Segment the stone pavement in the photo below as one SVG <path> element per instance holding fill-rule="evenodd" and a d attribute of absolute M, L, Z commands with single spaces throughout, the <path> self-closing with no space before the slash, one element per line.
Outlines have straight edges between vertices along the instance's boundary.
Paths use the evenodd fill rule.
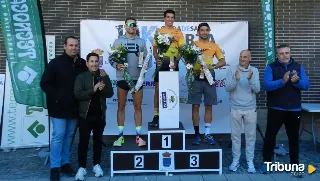
<path fill-rule="evenodd" d="M 232 162 L 232 155 L 230 145 L 231 141 L 222 141 L 218 137 L 220 147 L 223 149 L 223 175 L 219 175 L 216 173 L 205 172 L 199 173 L 175 173 L 171 176 L 165 176 L 164 173 L 150 173 L 128 174 L 117 174 L 112 178 L 110 178 L 110 151 L 112 148 L 112 140 L 114 139 L 106 138 L 111 141 L 106 141 L 107 145 L 103 150 L 103 154 L 101 166 L 105 172 L 105 178 L 94 178 L 92 172 L 92 145 L 89 145 L 88 162 L 88 176 L 87 180 L 99 180 L 124 181 L 135 180 L 152 181 L 157 180 L 170 181 L 187 180 L 194 181 L 221 180 L 230 181 L 235 180 L 239 181 L 254 180 L 264 181 L 271 180 L 305 180 L 309 181 L 314 180 L 320 181 L 320 153 L 314 151 L 312 142 L 310 139 L 301 141 L 300 146 L 300 162 L 306 164 L 313 164 L 318 169 L 316 173 L 312 175 L 307 175 L 302 179 L 293 178 L 289 173 L 283 174 L 278 173 L 269 175 L 253 174 L 247 174 L 246 167 L 245 156 L 242 154 L 241 161 L 241 165 L 237 171 L 238 172 L 230 172 L 227 167 Z M 44 158 L 38 157 L 39 149 L 35 148 L 30 148 L 28 149 L 19 149 L 8 153 L 0 152 L 0 180 L 25 180 L 23 181 L 32 180 L 49 180 L 49 165 L 44 165 Z M 262 148 L 262 141 L 257 140 L 256 144 L 255 159 L 256 168 L 258 169 L 262 158 L 261 152 Z M 77 169 L 77 139 L 72 148 L 71 163 L 73 168 Z M 288 163 L 289 161 L 288 155 L 281 157 L 277 157 L 277 161 L 284 163 Z M 62 180 L 74 180 L 74 178 L 67 178 L 62 174 Z M 283 143 L 287 149 L 288 148 L 287 141 L 282 141 L 277 143 Z M 242 153 L 246 153 L 243 146 Z"/>
<path fill-rule="evenodd" d="M 105 173 L 103 178 L 94 178 L 92 172 L 92 142 L 90 143 L 89 148 L 87 166 L 87 181 L 129 181 L 133 180 L 138 181 L 205 181 L 268 181 L 284 181 L 291 180 L 320 181 L 320 152 L 315 152 L 311 135 L 305 132 L 302 133 L 300 145 L 300 162 L 306 164 L 313 164 L 317 169 L 316 174 L 308 175 L 301 179 L 296 178 L 287 173 L 279 173 L 266 175 L 258 174 L 247 174 L 245 156 L 243 154 L 240 160 L 241 164 L 236 173 L 228 171 L 228 166 L 232 161 L 230 134 L 224 135 L 214 135 L 223 151 L 223 174 L 205 172 L 185 173 L 175 173 L 171 176 L 167 176 L 163 173 L 150 173 L 128 174 L 115 174 L 115 176 L 110 179 L 110 150 L 112 150 L 112 143 L 115 138 L 111 136 L 104 136 L 104 142 L 108 145 L 103 149 L 101 166 Z M 29 148 L 27 149 L 19 149 L 6 153 L 0 151 L 0 181 L 14 180 L 19 181 L 49 181 L 49 165 L 44 165 L 45 159 L 39 157 L 40 148 Z M 259 166 L 262 161 L 262 155 L 261 151 L 263 142 L 258 131 L 255 154 L 255 165 L 258 171 Z M 71 163 L 74 169 L 78 169 L 77 162 L 78 135 L 76 137 L 74 144 L 72 148 Z M 277 143 L 283 143 L 288 151 L 287 139 L 284 127 L 279 132 L 277 138 Z M 289 163 L 289 155 L 281 157 L 277 157 L 277 161 L 284 163 Z M 264 119 L 259 119 L 259 124 L 261 127 L 263 134 L 265 133 L 265 123 Z M 68 178 L 63 175 L 61 181 L 71 181 L 75 178 Z M 243 144 L 242 150 L 242 154 L 246 153 L 245 152 Z M 244 143 L 244 137 L 241 142 Z"/>
<path fill-rule="evenodd" d="M 180 175 L 166 176 L 119 176 L 111 178 L 106 176 L 101 178 L 90 177 L 86 178 L 86 181 L 320 181 L 320 174 L 316 174 L 308 175 L 303 178 L 295 178 L 288 174 L 271 174 L 267 175 L 257 174 L 224 174 L 220 175 L 214 174 L 202 174 L 184 175 L 178 174 Z M 15 179 L 15 181 L 48 181 L 48 178 L 39 178 L 37 179 L 33 178 L 31 179 Z M 74 181 L 74 178 L 69 178 L 63 177 L 60 181 Z M 4 181 L 11 181 L 9 180 L 1 180 Z"/>

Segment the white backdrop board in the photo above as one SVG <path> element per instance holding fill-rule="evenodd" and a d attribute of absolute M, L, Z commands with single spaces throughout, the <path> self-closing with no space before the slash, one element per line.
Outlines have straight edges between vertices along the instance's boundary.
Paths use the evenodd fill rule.
<path fill-rule="evenodd" d="M 85 58 L 88 53 L 97 48 L 102 49 L 104 52 L 101 58 L 101 66 L 108 74 L 112 81 L 115 93 L 113 97 L 107 100 L 106 125 L 104 135 L 118 135 L 117 122 L 117 104 L 116 71 L 108 62 L 110 47 L 118 36 L 123 35 L 125 31 L 123 27 L 124 21 L 92 20 L 82 20 L 80 27 L 81 57 Z M 214 40 L 224 52 L 227 64 L 234 65 L 238 63 L 239 55 L 240 51 L 244 49 L 248 49 L 248 22 L 208 22 L 211 29 L 210 36 L 210 40 Z M 216 84 L 219 105 L 213 106 L 213 122 L 211 128 L 211 133 L 230 133 L 230 119 L 229 94 L 225 91 L 224 84 L 226 69 L 220 69 L 216 71 Z M 153 106 L 154 86 L 153 75 L 155 68 L 155 62 L 152 56 L 153 66 L 146 74 L 144 86 L 144 96 L 142 105 L 143 119 L 142 133 L 147 134 L 147 122 L 151 121 L 154 115 Z M 187 98 L 187 86 L 185 80 L 185 76 L 186 72 L 184 64 L 180 62 L 179 82 L 180 112 L 180 120 L 183 124 L 187 134 L 194 133 L 191 118 L 191 105 L 186 104 Z M 152 46 L 153 36 L 155 32 L 156 28 L 161 28 L 164 24 L 163 22 L 145 21 L 138 21 L 138 26 L 140 33 L 140 37 L 146 41 L 148 48 Z M 185 43 L 189 44 L 197 40 L 197 25 L 201 22 L 175 22 L 174 26 L 180 29 L 185 37 Z M 132 97 L 129 93 L 127 100 L 125 125 L 124 134 L 129 135 L 135 134 L 134 113 Z M 204 132 L 204 108 L 201 104 L 200 113 L 200 131 Z M 217 63 L 216 57 L 214 62 Z"/>

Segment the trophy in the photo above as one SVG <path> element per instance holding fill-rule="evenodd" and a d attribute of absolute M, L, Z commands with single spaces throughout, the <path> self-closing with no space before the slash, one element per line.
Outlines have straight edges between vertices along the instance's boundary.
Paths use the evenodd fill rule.
<path fill-rule="evenodd" d="M 207 64 L 204 59 L 207 58 L 209 59 L 210 58 L 210 59 L 214 57 L 209 57 L 200 55 L 199 54 L 198 58 L 202 67 L 201 70 L 200 75 L 200 79 L 204 79 L 205 76 L 209 84 L 210 85 L 212 85 L 216 82 L 213 79 L 212 75 L 210 71 L 207 66 Z M 209 62 L 211 61 L 206 61 Z"/>
<path fill-rule="evenodd" d="M 142 68 L 143 66 L 143 58 L 144 52 L 139 52 L 139 59 L 138 64 L 138 68 Z"/>
<path fill-rule="evenodd" d="M 203 68 L 201 68 L 200 77 L 199 76 L 200 79 L 204 79 L 204 73 Z"/>
<path fill-rule="evenodd" d="M 174 63 L 174 56 L 171 55 L 170 58 L 170 62 L 169 67 L 170 67 L 170 71 L 174 71 L 175 70 L 171 68 L 172 65 L 173 67 Z"/>

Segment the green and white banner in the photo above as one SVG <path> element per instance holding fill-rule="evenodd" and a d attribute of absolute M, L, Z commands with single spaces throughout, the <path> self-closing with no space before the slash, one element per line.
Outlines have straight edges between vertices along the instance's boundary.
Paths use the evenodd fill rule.
<path fill-rule="evenodd" d="M 40 86 L 40 82 L 43 71 L 44 71 L 47 58 L 44 37 L 44 30 L 42 20 L 40 2 L 39 0 L 0 0 L 0 13 L 2 30 L 4 38 L 4 44 L 7 55 L 7 64 L 9 69 L 9 73 L 11 78 L 13 95 L 16 102 L 23 105 L 42 107 L 46 108 L 46 100 L 45 95 Z"/>
<path fill-rule="evenodd" d="M 13 86 L 11 77 L 9 71 L 8 60 L 7 63 L 5 85 L 5 89 L 4 106 L 2 126 L 1 135 L 1 141 L 0 148 L 20 148 L 37 147 L 48 146 L 49 142 L 49 132 L 50 134 L 47 109 L 41 107 L 25 105 L 18 103 L 15 99 Z M 48 61 L 55 57 L 55 36 L 46 35 L 46 43 L 48 52 Z M 1 94 L 1 83 L 0 85 L 0 96 Z"/>
<path fill-rule="evenodd" d="M 274 44 L 275 46 L 274 37 L 274 10 L 273 0 L 261 0 L 262 8 L 263 21 L 264 37 L 265 58 L 265 60 L 267 65 L 274 62 L 275 60 L 275 49 Z"/>

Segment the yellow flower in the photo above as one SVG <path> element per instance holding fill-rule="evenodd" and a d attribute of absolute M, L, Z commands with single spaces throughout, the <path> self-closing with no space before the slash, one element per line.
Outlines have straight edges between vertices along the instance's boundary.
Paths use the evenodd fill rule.
<path fill-rule="evenodd" d="M 99 55 L 103 55 L 104 51 L 101 49 L 96 49 L 91 51 L 93 52 L 91 53 L 95 53 Z"/>

